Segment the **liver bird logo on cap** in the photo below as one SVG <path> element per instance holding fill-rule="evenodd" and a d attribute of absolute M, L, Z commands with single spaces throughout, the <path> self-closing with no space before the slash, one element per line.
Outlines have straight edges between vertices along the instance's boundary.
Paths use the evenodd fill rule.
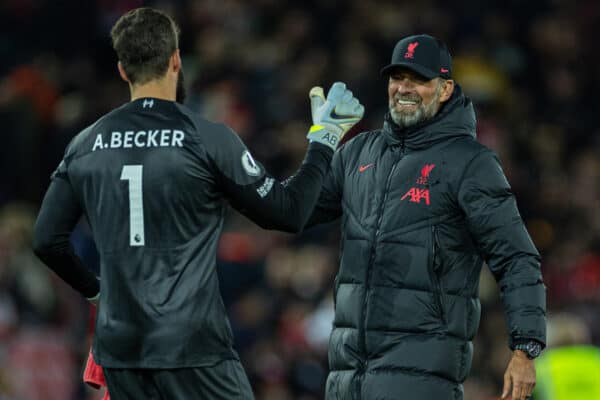
<path fill-rule="evenodd" d="M 420 44 L 417 42 L 412 42 L 414 43 L 409 43 L 408 46 L 407 51 L 404 56 L 405 59 L 412 59 L 414 58 L 414 54 L 416 47 Z"/>

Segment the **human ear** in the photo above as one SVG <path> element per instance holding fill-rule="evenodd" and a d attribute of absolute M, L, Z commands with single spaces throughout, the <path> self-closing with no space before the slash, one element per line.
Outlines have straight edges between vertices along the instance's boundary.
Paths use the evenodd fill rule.
<path fill-rule="evenodd" d="M 454 81 L 450 79 L 451 80 L 447 80 L 443 81 L 442 86 L 442 90 L 440 96 L 440 103 L 442 103 L 448 100 L 452 96 L 454 88 Z"/>
<path fill-rule="evenodd" d="M 174 53 L 172 55 L 170 61 L 170 68 L 171 68 L 173 72 L 177 74 L 181 68 L 181 60 L 180 53 L 179 49 L 176 49 Z"/>
<path fill-rule="evenodd" d="M 118 68 L 119 74 L 122 80 L 123 80 L 126 82 L 130 83 L 130 81 L 124 68 L 121 62 L 119 61 L 117 66 Z"/>

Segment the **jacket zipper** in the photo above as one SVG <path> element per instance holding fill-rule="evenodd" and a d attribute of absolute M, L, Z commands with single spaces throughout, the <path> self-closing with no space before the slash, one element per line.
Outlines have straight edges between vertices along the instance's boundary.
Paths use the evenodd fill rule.
<path fill-rule="evenodd" d="M 339 275 L 340 274 L 336 275 L 334 279 L 333 296 L 333 302 L 334 308 L 335 310 L 337 299 L 337 295 L 339 280 Z"/>
<path fill-rule="evenodd" d="M 362 329 L 359 329 L 359 342 L 362 347 L 362 353 L 365 357 L 365 359 L 362 366 L 360 379 L 357 379 L 355 389 L 356 387 L 356 394 L 355 399 L 361 400 L 361 383 L 368 366 L 368 357 L 366 353 L 366 316 L 368 299 L 370 295 L 370 282 L 372 274 L 374 260 L 376 252 L 377 239 L 380 234 L 380 228 L 390 187 L 393 174 L 398 164 L 404 156 L 404 140 L 402 141 L 400 158 L 395 161 L 387 177 L 383 200 L 379 208 L 378 213 L 375 235 L 373 240 L 371 253 L 369 263 L 367 267 L 367 275 L 365 283 L 365 293 L 363 301 L 362 314 L 362 318 L 361 319 L 363 323 Z"/>
<path fill-rule="evenodd" d="M 440 314 L 440 317 L 445 327 L 447 324 L 447 320 L 445 310 L 443 303 L 443 291 L 439 276 L 438 271 L 436 267 L 436 263 L 438 256 L 438 237 L 437 228 L 436 224 L 431 226 L 432 250 L 432 256 L 430 264 L 430 271 L 433 285 L 435 302 Z"/>

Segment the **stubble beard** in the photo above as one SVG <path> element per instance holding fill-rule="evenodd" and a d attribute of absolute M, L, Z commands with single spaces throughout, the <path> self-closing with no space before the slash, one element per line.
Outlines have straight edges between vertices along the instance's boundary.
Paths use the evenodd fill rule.
<path fill-rule="evenodd" d="M 405 128 L 413 126 L 423 121 L 433 118 L 439 109 L 439 101 L 441 94 L 442 85 L 438 84 L 432 100 L 429 104 L 423 104 L 421 96 L 415 95 L 395 95 L 392 101 L 390 101 L 389 108 L 392 120 L 401 128 Z M 413 111 L 397 111 L 395 106 L 398 100 L 419 101 L 417 108 Z"/>

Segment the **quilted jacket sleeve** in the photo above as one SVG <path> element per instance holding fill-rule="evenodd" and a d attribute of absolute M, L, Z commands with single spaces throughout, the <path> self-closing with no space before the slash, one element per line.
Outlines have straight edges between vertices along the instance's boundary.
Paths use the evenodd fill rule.
<path fill-rule="evenodd" d="M 509 184 L 497 158 L 492 152 L 486 149 L 474 157 L 465 170 L 458 191 L 459 204 L 465 214 L 469 230 L 487 264 L 498 283 L 507 319 L 511 349 L 515 340 L 522 339 L 534 339 L 544 344 L 546 340 L 546 293 L 540 269 L 540 257 L 525 227 Z"/>

